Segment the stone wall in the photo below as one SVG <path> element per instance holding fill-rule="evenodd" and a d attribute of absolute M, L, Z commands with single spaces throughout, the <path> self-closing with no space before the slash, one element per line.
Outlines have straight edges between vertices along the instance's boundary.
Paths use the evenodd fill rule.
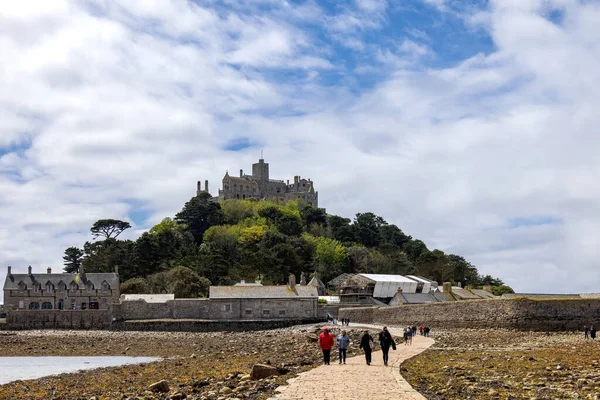
<path fill-rule="evenodd" d="M 110 310 L 47 310 L 41 311 L 31 310 L 14 310 L 7 314 L 6 324 L 8 329 L 15 330 L 40 329 L 107 329 L 111 326 L 112 318 L 112 314 Z"/>
<path fill-rule="evenodd" d="M 115 320 L 136 320 L 167 319 L 171 318 L 178 319 L 225 320 L 252 320 L 293 319 L 302 320 L 306 319 L 315 320 L 318 315 L 318 305 L 316 297 L 305 299 L 180 299 L 170 300 L 163 303 L 148 303 L 143 300 L 124 301 L 113 306 Z"/>
<path fill-rule="evenodd" d="M 600 325 L 600 299 L 561 299 L 535 300 L 524 298 L 516 299 L 503 299 L 467 301 L 386 307 L 344 308 L 339 311 L 339 318 L 349 318 L 351 322 L 373 323 L 387 325 L 404 326 L 425 324 L 433 328 L 452 328 L 456 327 L 479 328 L 503 328 L 525 330 L 552 331 L 581 329 L 586 325 Z"/>
<path fill-rule="evenodd" d="M 133 331 L 175 331 L 198 332 L 235 331 L 240 332 L 247 331 L 277 329 L 302 324 L 318 322 L 316 319 L 291 320 L 271 320 L 253 321 L 249 320 L 241 321 L 217 321 L 195 320 L 186 320 L 169 319 L 165 320 L 124 321 L 113 322 L 110 330 Z"/>

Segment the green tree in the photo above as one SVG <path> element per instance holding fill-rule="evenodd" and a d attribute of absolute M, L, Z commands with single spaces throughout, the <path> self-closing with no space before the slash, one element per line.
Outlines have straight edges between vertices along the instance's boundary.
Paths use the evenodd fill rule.
<path fill-rule="evenodd" d="M 151 289 L 149 283 L 143 278 L 132 278 L 123 282 L 120 286 L 120 290 L 121 294 L 147 294 L 151 293 Z"/>
<path fill-rule="evenodd" d="M 322 226 L 327 226 L 328 220 L 326 212 L 322 209 L 317 208 L 310 206 L 305 206 L 300 212 L 300 216 L 303 222 L 305 227 L 308 229 L 311 225 L 316 224 Z"/>
<path fill-rule="evenodd" d="M 219 204 L 213 200 L 209 193 L 200 193 L 199 195 L 192 198 L 185 204 L 183 208 L 176 216 L 175 221 L 179 224 L 185 224 L 188 228 L 197 243 L 202 243 L 203 236 L 207 229 L 213 226 L 222 225 L 224 218 Z"/>
<path fill-rule="evenodd" d="M 123 231 L 131 227 L 130 223 L 125 221 L 113 219 L 102 219 L 95 222 L 90 229 L 90 230 L 95 240 L 99 237 L 104 237 L 104 239 L 114 239 L 118 237 Z"/>
<path fill-rule="evenodd" d="M 349 243 L 353 242 L 357 240 L 356 234 L 354 230 L 350 224 L 351 220 L 350 219 L 337 216 L 333 215 L 328 215 L 328 225 L 331 232 L 331 237 L 343 243 Z"/>
<path fill-rule="evenodd" d="M 68 273 L 77 273 L 81 265 L 83 256 L 84 254 L 82 250 L 76 247 L 70 247 L 65 250 L 65 255 L 63 256 L 64 264 L 64 271 Z"/>
<path fill-rule="evenodd" d="M 170 270 L 151 275 L 148 279 L 153 293 L 173 293 L 176 298 L 187 298 L 204 297 L 208 295 L 209 286 L 212 284 L 208 279 L 200 276 L 188 267 L 178 266 Z"/>
<path fill-rule="evenodd" d="M 376 247 L 381 243 L 382 239 L 380 229 L 382 226 L 387 224 L 384 219 L 370 212 L 365 213 L 357 213 L 354 221 L 353 226 L 358 238 L 359 242 L 368 247 Z"/>
<path fill-rule="evenodd" d="M 500 296 L 504 294 L 510 294 L 514 293 L 514 291 L 510 286 L 504 285 L 500 285 L 498 286 L 492 286 L 492 293 L 497 296 Z"/>
<path fill-rule="evenodd" d="M 347 261 L 348 255 L 343 245 L 337 240 L 324 237 L 314 237 L 305 233 L 303 237 L 314 249 L 316 268 L 318 273 L 322 280 L 327 281 L 333 278 L 341 273 Z"/>

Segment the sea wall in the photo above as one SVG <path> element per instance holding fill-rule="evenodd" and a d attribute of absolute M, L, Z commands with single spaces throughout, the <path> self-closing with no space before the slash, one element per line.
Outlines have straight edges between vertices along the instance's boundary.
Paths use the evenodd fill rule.
<path fill-rule="evenodd" d="M 6 328 L 13 330 L 42 329 L 107 329 L 111 326 L 112 318 L 111 310 L 45 310 L 42 312 L 35 310 L 13 310 L 8 313 L 6 321 Z"/>
<path fill-rule="evenodd" d="M 546 331 L 579 330 L 584 326 L 600 325 L 600 299 L 558 299 L 536 300 L 525 298 L 503 299 L 465 301 L 384 307 L 343 308 L 339 310 L 339 318 L 349 318 L 351 322 L 357 322 L 399 326 L 425 325 L 435 328 L 501 328 L 525 330 Z"/>
<path fill-rule="evenodd" d="M 165 319 L 164 320 L 118 321 L 112 323 L 111 330 L 126 331 L 174 331 L 197 332 L 237 331 L 235 332 L 276 329 L 302 324 L 319 322 L 315 319 L 293 320 L 265 320 L 221 321 L 189 320 Z"/>

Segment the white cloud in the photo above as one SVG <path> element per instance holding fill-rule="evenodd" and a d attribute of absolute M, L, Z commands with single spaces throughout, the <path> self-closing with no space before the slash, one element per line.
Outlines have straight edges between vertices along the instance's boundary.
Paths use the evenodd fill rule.
<path fill-rule="evenodd" d="M 374 211 L 431 246 L 466 256 L 483 272 L 502 277 L 519 291 L 596 291 L 600 211 L 598 181 L 600 174 L 598 125 L 600 48 L 595 31 L 600 19 L 600 7 L 595 3 L 559 2 L 508 3 L 498 0 L 471 20 L 490 33 L 497 50 L 490 54 L 480 54 L 446 69 L 414 68 L 422 57 L 432 56 L 429 46 L 402 40 L 393 53 L 381 51 L 360 68 L 385 79 L 357 94 L 344 84 L 328 85 L 319 79 L 321 72 L 341 70 L 330 46 L 304 25 L 317 15 L 328 28 L 329 39 L 367 50 L 360 32 L 382 26 L 388 17 L 376 3 L 364 2 L 331 20 L 313 2 L 300 6 L 276 2 L 271 13 L 250 12 L 256 3 L 238 4 L 226 13 L 185 2 L 44 2 L 44 7 L 32 7 L 24 2 L 0 9 L 0 261 L 22 272 L 29 263 L 42 271 L 48 264 L 58 269 L 64 248 L 87 240 L 89 227 L 98 217 L 127 218 L 133 201 L 149 209 L 150 219 L 140 230 L 174 213 L 194 194 L 195 181 L 207 179 L 215 190 L 225 170 L 248 169 L 259 153 L 255 148 L 236 153 L 220 150 L 228 140 L 246 136 L 263 147 L 273 175 L 284 179 L 298 174 L 314 178 L 322 205 L 330 212 L 348 216 L 360 211 Z M 510 219 L 532 216 L 553 217 L 557 221 L 537 226 L 510 227 Z M 546 19 L 548 7 L 559 7 L 565 15 L 560 25 Z M 31 143 L 29 149 L 1 155 L 8 147 Z M 272 78 L 272 71 L 294 71 L 294 77 Z M 376 16 L 370 22 L 360 15 Z"/>

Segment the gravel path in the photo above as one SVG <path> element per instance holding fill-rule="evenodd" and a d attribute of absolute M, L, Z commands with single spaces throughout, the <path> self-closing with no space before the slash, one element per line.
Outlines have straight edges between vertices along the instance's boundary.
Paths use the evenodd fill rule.
<path fill-rule="evenodd" d="M 404 400 L 426 399 L 411 387 L 399 373 L 399 366 L 403 361 L 420 353 L 433 344 L 434 340 L 417 335 L 410 346 L 402 344 L 398 345 L 396 351 L 390 350 L 388 367 L 383 365 L 381 350 L 373 352 L 371 367 L 366 365 L 364 355 L 348 358 L 345 366 L 333 362 L 328 366 L 322 366 L 301 374 L 296 378 L 289 381 L 289 385 L 278 389 L 281 393 L 274 398 L 278 400 L 314 400 L 337 399 L 356 399 L 387 400 L 391 399 Z M 371 325 L 359 325 L 370 330 L 371 335 L 377 340 L 376 334 L 382 327 Z M 389 327 L 390 332 L 397 337 L 402 335 L 401 329 Z M 358 347 L 359 343 L 350 343 L 354 347 Z M 358 325 L 354 325 L 350 327 L 356 329 Z"/>

